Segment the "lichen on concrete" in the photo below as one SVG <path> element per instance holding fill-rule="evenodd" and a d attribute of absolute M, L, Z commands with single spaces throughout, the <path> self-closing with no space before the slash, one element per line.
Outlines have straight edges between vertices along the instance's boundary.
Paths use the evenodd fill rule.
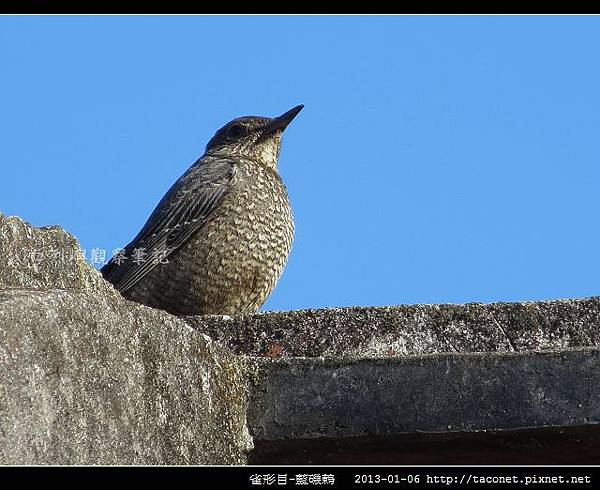
<path fill-rule="evenodd" d="M 188 323 L 239 354 L 273 357 L 323 357 L 335 359 L 353 359 L 384 358 L 445 353 L 490 352 L 518 352 L 574 348 L 600 345 L 600 297 L 593 298 L 514 303 L 443 305 L 408 305 L 389 307 L 360 307 L 266 313 L 233 318 L 211 317 L 185 317 Z"/>

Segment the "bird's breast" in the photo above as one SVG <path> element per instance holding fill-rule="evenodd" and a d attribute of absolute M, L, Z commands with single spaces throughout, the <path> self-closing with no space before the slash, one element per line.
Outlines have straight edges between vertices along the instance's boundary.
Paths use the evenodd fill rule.
<path fill-rule="evenodd" d="M 292 245 L 294 230 L 293 216 L 286 188 L 280 178 L 267 169 L 261 168 L 257 165 L 255 169 L 250 166 L 243 166 L 238 171 L 232 183 L 232 189 L 225 198 L 221 207 L 219 215 L 215 217 L 214 233 L 225 233 L 228 241 L 234 241 L 243 242 L 248 251 L 250 256 L 258 259 L 263 256 L 287 254 Z"/>
<path fill-rule="evenodd" d="M 241 165 L 236 171 L 231 187 L 218 209 L 197 236 L 195 242 L 191 247 L 212 270 L 214 275 L 235 282 L 253 282 L 276 281 L 283 269 L 292 246 L 294 235 L 294 225 L 293 216 L 286 189 L 282 181 L 268 169 L 254 168 L 249 165 Z"/>

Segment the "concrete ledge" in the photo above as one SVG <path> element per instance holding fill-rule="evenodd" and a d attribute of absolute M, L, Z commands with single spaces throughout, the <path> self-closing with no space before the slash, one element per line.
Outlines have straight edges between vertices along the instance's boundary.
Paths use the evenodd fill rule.
<path fill-rule="evenodd" d="M 252 388 L 248 422 L 254 437 L 261 440 L 326 438 L 342 438 L 364 436 L 389 436 L 403 433 L 499 430 L 541 427 L 566 427 L 600 423 L 600 350 L 595 348 L 577 350 L 524 354 L 447 354 L 383 360 L 338 361 L 314 359 L 262 360 L 257 362 L 258 375 Z"/>
<path fill-rule="evenodd" d="M 545 454 L 559 462 L 592 463 L 591 452 L 556 435 L 589 428 L 586 448 L 600 452 L 600 304 L 597 298 L 518 303 L 447 305 L 418 305 L 376 308 L 352 308 L 271 313 L 236 318 L 190 317 L 185 321 L 237 353 L 249 357 L 254 366 L 249 399 L 248 424 L 257 449 L 249 456 L 252 462 L 373 464 L 384 461 L 434 463 L 490 463 L 485 458 L 452 451 L 423 451 L 412 456 L 401 449 L 405 443 L 441 444 L 448 438 L 466 450 L 467 441 L 475 441 L 492 454 L 493 441 L 510 440 L 514 448 L 544 438 Z M 516 464 L 521 454 L 518 450 L 501 453 Z M 387 457 L 374 446 L 390 447 Z M 380 459 L 374 459 L 365 448 L 370 448 Z M 503 434 L 503 440 L 489 434 Z"/>
<path fill-rule="evenodd" d="M 572 299 L 532 302 L 483 304 L 475 303 L 460 305 L 407 305 L 391 307 L 366 307 L 295 311 L 278 313 L 268 313 L 231 318 L 215 317 L 185 317 L 188 323 L 238 354 L 277 357 L 323 357 L 335 359 L 385 358 L 442 353 L 491 352 L 518 352 L 600 346 L 600 296 L 586 299 Z"/>

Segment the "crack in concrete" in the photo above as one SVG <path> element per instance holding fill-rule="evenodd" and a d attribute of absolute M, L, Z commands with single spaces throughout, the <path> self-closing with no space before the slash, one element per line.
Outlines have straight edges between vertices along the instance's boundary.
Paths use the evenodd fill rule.
<path fill-rule="evenodd" d="M 512 351 L 516 352 L 517 350 L 511 339 L 506 332 L 502 326 L 498 321 L 494 315 L 494 314 L 490 312 L 490 316 L 495 325 L 496 325 L 508 343 L 510 347 L 511 351 Z"/>

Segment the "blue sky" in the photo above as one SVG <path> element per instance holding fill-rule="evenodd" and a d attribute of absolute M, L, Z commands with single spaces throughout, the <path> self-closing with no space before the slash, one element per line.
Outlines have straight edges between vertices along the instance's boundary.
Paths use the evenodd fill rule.
<path fill-rule="evenodd" d="M 600 62 L 600 17 L 562 16 L 5 16 L 0 18 L 0 211 L 39 225 L 59 224 L 77 237 L 88 254 L 94 248 L 112 250 L 127 243 L 137 233 L 164 192 L 199 157 L 212 134 L 229 119 L 246 114 L 274 116 L 302 102 L 306 107 L 286 132 L 279 166 L 296 212 L 297 236 L 288 266 L 265 310 L 338 306 L 511 301 L 590 296 L 600 294 Z"/>

